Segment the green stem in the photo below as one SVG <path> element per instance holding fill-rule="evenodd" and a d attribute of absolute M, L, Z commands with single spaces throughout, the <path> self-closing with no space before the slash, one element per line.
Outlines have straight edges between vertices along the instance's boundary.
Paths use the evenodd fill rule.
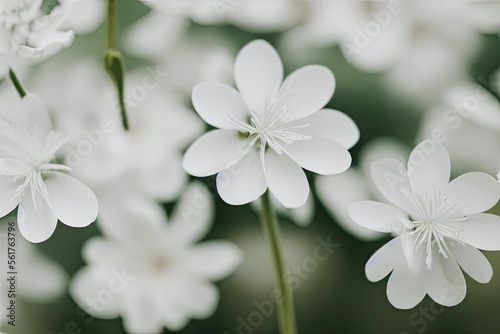
<path fill-rule="evenodd" d="M 108 7 L 106 39 L 106 49 L 104 59 L 104 65 L 108 73 L 112 79 L 115 85 L 119 101 L 122 123 L 124 129 L 129 131 L 129 126 L 124 95 L 125 77 L 126 69 L 123 55 L 116 47 L 116 19 L 115 0 L 108 0 Z"/>
<path fill-rule="evenodd" d="M 22 98 L 26 96 L 27 95 L 26 91 L 16 75 L 14 71 L 10 68 L 9 69 L 9 76 L 17 91 L 21 97 Z"/>
<path fill-rule="evenodd" d="M 293 295 L 291 288 L 286 278 L 286 267 L 283 254 L 281 242 L 281 235 L 279 223 L 271 204 L 269 192 L 267 191 L 261 196 L 262 210 L 261 221 L 263 230 L 270 249 L 275 273 L 276 287 L 279 290 L 278 307 L 279 312 L 278 317 L 282 334 L 296 334 L 297 331 L 294 308 Z"/>
<path fill-rule="evenodd" d="M 106 41 L 106 45 L 107 49 L 114 49 L 115 47 L 115 27 L 116 23 L 115 12 L 115 0 L 108 0 L 108 11 L 107 22 Z"/>

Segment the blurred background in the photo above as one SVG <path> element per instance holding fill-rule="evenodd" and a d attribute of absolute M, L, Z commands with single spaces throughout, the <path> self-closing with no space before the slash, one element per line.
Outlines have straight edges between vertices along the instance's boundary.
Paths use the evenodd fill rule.
<path fill-rule="evenodd" d="M 386 298 L 386 280 L 373 284 L 365 278 L 364 267 L 369 257 L 392 237 L 370 233 L 353 226 L 345 214 L 343 202 L 376 196 L 366 173 L 367 163 L 377 157 L 391 154 L 404 157 L 422 139 L 438 136 L 450 151 L 454 176 L 469 171 L 483 171 L 495 176 L 500 165 L 500 114 L 498 98 L 500 93 L 500 7 L 497 1 L 405 1 L 395 2 L 260 0 L 239 0 L 166 1 L 166 7 L 154 10 L 137 0 L 118 0 L 117 5 L 118 47 L 124 52 L 128 71 L 127 88 L 131 93 L 145 71 L 157 71 L 159 65 L 164 75 L 158 88 L 150 94 L 167 96 L 197 117 L 190 103 L 190 89 L 199 81 L 214 80 L 232 83 L 232 63 L 239 49 L 253 39 L 266 39 L 279 51 L 287 73 L 306 64 L 321 64 L 331 68 L 336 78 L 336 91 L 328 107 L 342 111 L 351 117 L 360 128 L 361 140 L 352 150 L 354 173 L 332 178 L 307 174 L 313 190 L 306 209 L 283 213 L 281 220 L 287 264 L 291 269 L 309 261 L 318 245 L 329 240 L 336 245 L 329 257 L 301 275 L 295 293 L 297 319 L 300 333 L 500 333 L 500 253 L 485 252 L 495 271 L 490 284 L 482 285 L 467 277 L 468 291 L 464 302 L 453 308 L 441 307 L 427 297 L 414 309 L 404 311 L 393 308 Z M 269 300 L 274 282 L 267 246 L 263 238 L 256 211 L 249 205 L 238 207 L 225 204 L 214 191 L 215 177 L 202 180 L 212 192 L 216 210 L 213 226 L 205 240 L 230 239 L 243 250 L 245 259 L 234 274 L 218 283 L 220 298 L 216 313 L 207 320 L 193 320 L 178 333 L 278 333 L 275 314 L 259 318 L 255 313 L 263 301 Z M 100 68 L 105 41 L 103 1 L 89 13 L 79 12 L 96 19 L 95 27 L 78 36 L 72 46 L 47 62 L 26 70 L 22 75 L 28 89 L 40 95 L 54 114 L 68 113 L 67 118 L 57 116 L 56 125 L 65 131 L 81 135 L 78 127 L 99 108 L 110 109 L 109 99 L 114 95 L 113 86 Z M 48 241 L 32 246 L 18 245 L 19 255 L 33 247 L 63 274 L 48 274 L 28 284 L 44 286 L 43 279 L 50 281 L 45 288 L 55 290 L 50 298 L 18 297 L 17 327 L 3 325 L 4 332 L 26 334 L 125 333 L 121 319 L 105 320 L 94 318 L 81 311 L 68 293 L 64 283 L 84 265 L 80 250 L 88 239 L 101 233 L 98 223 L 76 230 L 59 223 L 55 233 Z M 150 102 L 149 97 L 131 101 L 131 114 L 147 108 L 176 108 L 171 102 Z M 159 200 L 169 213 L 177 200 L 177 190 Z M 99 195 L 103 183 L 84 177 L 89 171 L 74 169 Z M 107 170 L 106 159 L 113 159 L 113 154 L 95 153 L 99 169 Z M 12 93 L 8 82 L 0 85 L 2 98 Z M 179 154 L 198 136 L 194 135 L 179 146 Z M 178 189 L 185 187 L 187 176 L 181 175 Z M 27 268 L 18 275 L 37 275 Z M 202 123 L 194 121 L 191 126 L 201 131 Z M 491 211 L 500 215 L 499 205 Z M 460 120 L 448 121 L 455 114 Z M 126 182 L 123 177 L 114 183 Z"/>

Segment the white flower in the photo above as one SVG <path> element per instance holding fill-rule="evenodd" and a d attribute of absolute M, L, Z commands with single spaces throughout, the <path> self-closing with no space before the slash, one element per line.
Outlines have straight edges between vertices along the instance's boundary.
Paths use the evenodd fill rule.
<path fill-rule="evenodd" d="M 236 205 L 252 202 L 263 194 L 268 188 L 281 204 L 287 208 L 297 208 L 305 203 L 309 194 L 309 184 L 302 168 L 321 174 L 331 175 L 340 173 L 348 169 L 352 158 L 347 150 L 357 142 L 359 135 L 357 127 L 349 117 L 338 111 L 322 108 L 330 101 L 335 87 L 335 78 L 328 68 L 317 65 L 306 66 L 293 72 L 283 82 L 283 67 L 278 54 L 266 41 L 258 40 L 248 44 L 240 51 L 235 62 L 235 79 L 239 92 L 228 85 L 212 82 L 199 83 L 193 90 L 192 101 L 197 113 L 209 124 L 219 129 L 208 132 L 194 143 L 185 154 L 183 163 L 185 171 L 195 176 L 207 176 L 217 173 L 217 188 L 220 195 L 226 202 Z"/>
<path fill-rule="evenodd" d="M 29 94 L 23 98 L 15 109 L 17 113 L 16 117 L 9 123 L 0 119 L 0 217 L 4 217 L 18 206 L 18 221 L 20 233 L 30 242 L 42 242 L 49 238 L 54 232 L 58 219 L 67 225 L 75 227 L 85 227 L 96 219 L 98 208 L 96 197 L 89 188 L 79 181 L 65 174 L 70 168 L 55 161 L 55 157 L 58 152 L 67 142 L 67 138 L 58 133 L 53 131 L 50 118 L 41 102 L 36 96 Z"/>
<path fill-rule="evenodd" d="M 81 35 L 92 33 L 103 23 L 106 17 L 106 0 L 58 0 L 60 8 L 66 13 L 65 19 L 62 25 L 63 29 L 67 28 L 73 30 L 76 34 Z"/>
<path fill-rule="evenodd" d="M 394 306 L 401 309 L 408 309 L 414 307 L 428 294 L 435 302 L 447 306 L 455 306 L 465 298 L 466 284 L 462 270 L 478 282 L 486 283 L 492 278 L 492 268 L 485 256 L 479 250 L 500 250 L 500 217 L 482 212 L 487 211 L 498 202 L 500 195 L 500 185 L 497 180 L 487 174 L 476 172 L 464 174 L 450 182 L 450 161 L 446 149 L 440 144 L 431 140 L 426 140 L 417 146 L 411 153 L 408 164 L 408 170 L 398 159 L 386 158 L 372 164 L 373 178 L 377 187 L 393 205 L 372 201 L 363 201 L 350 204 L 348 209 L 352 219 L 361 226 L 385 233 L 395 233 L 397 237 L 378 250 L 370 259 L 366 266 L 366 275 L 370 281 L 378 281 L 391 273 L 387 287 L 387 297 Z"/>
<path fill-rule="evenodd" d="M 302 13 L 298 4 L 293 1 L 287 0 L 276 0 L 270 1 L 266 0 L 238 1 L 229 2 L 222 0 L 209 1 L 201 0 L 139 0 L 154 10 L 165 15 L 186 19 L 190 19 L 199 24 L 204 25 L 209 25 L 225 23 L 230 23 L 242 29 L 253 32 L 266 33 L 285 31 L 294 25 L 301 19 Z"/>
<path fill-rule="evenodd" d="M 405 146 L 393 139 L 388 137 L 383 137 L 374 139 L 364 145 L 359 155 L 359 167 L 352 167 L 342 174 L 331 176 L 320 176 L 316 178 L 316 191 L 319 199 L 323 204 L 325 208 L 335 219 L 339 226 L 356 238 L 367 241 L 381 238 L 383 234 L 364 227 L 357 224 L 350 218 L 347 208 L 348 204 L 356 201 L 373 199 L 380 201 L 384 201 L 383 195 L 377 190 L 371 177 L 370 168 L 372 163 L 384 157 L 392 157 L 406 162 L 409 152 Z"/>
<path fill-rule="evenodd" d="M 191 318 L 206 319 L 214 313 L 219 297 L 218 290 L 211 282 L 223 279 L 232 273 L 238 266 L 243 258 L 239 248 L 232 243 L 224 241 L 209 241 L 196 244 L 208 232 L 213 216 L 213 203 L 207 189 L 199 184 L 195 183 L 189 186 L 174 210 L 172 217 L 168 220 L 161 207 L 138 198 L 126 203 L 118 210 L 103 210 L 99 223 L 106 237 L 96 237 L 88 241 L 83 250 L 83 256 L 88 265 L 76 273 L 70 285 L 70 293 L 77 303 L 90 314 L 96 317 L 107 319 L 122 317 L 126 331 L 130 333 L 161 333 L 164 326 L 173 331 L 182 329 Z M 110 297 L 101 300 L 100 291 L 109 291 Z M 112 278 L 122 274 L 122 284 L 118 283 Z"/>
<path fill-rule="evenodd" d="M 0 60 L 2 60 L 0 67 L 0 75 L 6 72 L 6 69 L 16 63 L 17 58 L 27 58 L 33 60 L 46 58 L 59 52 L 70 45 L 73 41 L 74 37 L 74 32 L 67 30 L 61 30 L 61 26 L 65 18 L 66 12 L 59 7 L 54 8 L 50 14 L 46 14 L 41 10 L 42 0 L 2 0 L 0 3 Z"/>

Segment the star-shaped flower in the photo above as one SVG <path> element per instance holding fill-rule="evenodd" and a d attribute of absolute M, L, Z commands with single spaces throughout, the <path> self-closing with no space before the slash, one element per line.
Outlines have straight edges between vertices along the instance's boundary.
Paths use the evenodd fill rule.
<path fill-rule="evenodd" d="M 447 306 L 455 306 L 465 298 L 466 284 L 462 270 L 478 282 L 486 283 L 492 278 L 492 268 L 485 256 L 479 250 L 500 250 L 500 217 L 482 212 L 489 210 L 498 202 L 500 195 L 500 185 L 496 179 L 484 173 L 475 172 L 464 174 L 449 182 L 450 176 L 450 161 L 448 153 L 442 145 L 432 140 L 426 140 L 417 146 L 411 153 L 407 169 L 399 160 L 392 158 L 385 158 L 376 162 L 372 166 L 373 179 L 377 187 L 393 205 L 372 201 L 353 202 L 348 208 L 351 218 L 360 225 L 379 232 L 394 233 L 397 237 L 378 250 L 370 259 L 366 266 L 366 275 L 370 281 L 379 281 L 392 272 L 387 285 L 387 295 L 390 302 L 397 308 L 408 309 L 417 305 L 427 293 L 437 303 Z"/>
<path fill-rule="evenodd" d="M 81 182 L 66 174 L 72 169 L 60 163 L 55 158 L 56 154 L 65 144 L 68 138 L 52 130 L 51 120 L 42 103 L 36 96 L 29 94 L 20 101 L 10 122 L 0 119 L 0 217 L 4 217 L 18 206 L 18 221 L 20 233 L 30 242 L 42 242 L 49 238 L 54 232 L 58 219 L 67 225 L 74 227 L 85 227 L 96 219 L 98 208 L 97 199 L 91 190 Z"/>
<path fill-rule="evenodd" d="M 210 317 L 215 311 L 219 297 L 219 292 L 212 282 L 220 280 L 231 274 L 238 266 L 242 259 L 241 250 L 231 242 L 223 241 L 209 241 L 197 243 L 209 231 L 213 216 L 213 204 L 208 190 L 196 182 L 188 187 L 168 220 L 161 207 L 141 197 L 132 199 L 119 209 L 114 208 L 102 209 L 99 224 L 106 237 L 96 237 L 88 241 L 83 248 L 83 256 L 88 265 L 80 270 L 74 277 L 70 286 L 70 293 L 78 304 L 92 316 L 105 319 L 122 317 L 126 331 L 130 333 L 161 333 L 164 326 L 172 331 L 179 330 L 186 326 L 191 318 L 202 319 Z"/>
<path fill-rule="evenodd" d="M 217 173 L 217 188 L 220 195 L 229 204 L 238 205 L 248 203 L 260 197 L 268 188 L 281 204 L 287 208 L 298 208 L 305 203 L 309 194 L 309 184 L 302 168 L 321 174 L 330 175 L 341 173 L 350 167 L 351 157 L 348 151 L 358 140 L 359 132 L 353 121 L 346 115 L 336 110 L 322 109 L 331 99 L 335 86 L 334 76 L 328 68 L 317 65 L 306 66 L 293 72 L 283 82 L 283 67 L 279 56 L 272 46 L 261 39 L 250 43 L 241 50 L 235 62 L 235 81 L 239 91 L 227 85 L 213 82 L 200 83 L 193 89 L 192 100 L 197 113 L 209 124 L 219 129 L 208 132 L 194 143 L 185 154 L 183 164 L 186 171 L 192 175 L 201 177 Z"/>

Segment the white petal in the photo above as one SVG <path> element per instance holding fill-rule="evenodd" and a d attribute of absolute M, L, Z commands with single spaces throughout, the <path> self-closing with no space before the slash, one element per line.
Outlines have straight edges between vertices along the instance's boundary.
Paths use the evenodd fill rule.
<path fill-rule="evenodd" d="M 16 111 L 16 115 L 15 124 L 16 128 L 23 127 L 30 131 L 38 131 L 38 134 L 43 135 L 52 129 L 52 123 L 49 115 L 45 107 L 39 97 L 33 94 L 28 94 L 24 97 L 23 97 L 19 105 L 19 109 Z"/>
<path fill-rule="evenodd" d="M 493 275 L 493 270 L 487 258 L 483 254 L 482 252 L 473 247 L 466 245 L 465 246 L 458 244 L 450 248 L 453 256 L 463 270 L 471 277 L 478 282 L 483 284 L 488 283 L 491 279 Z"/>
<path fill-rule="evenodd" d="M 280 58 L 277 52 L 268 42 L 261 40 L 257 40 L 249 43 L 242 48 L 236 58 L 235 63 L 235 81 L 240 92 L 243 96 L 250 108 L 257 109 L 271 96 L 277 94 L 283 79 L 283 66 Z"/>
<path fill-rule="evenodd" d="M 19 200 L 13 200 L 17 192 L 17 187 L 18 185 L 14 182 L 12 177 L 0 176 L 0 218 L 6 216 L 16 208 L 19 203 Z"/>
<path fill-rule="evenodd" d="M 211 281 L 217 281 L 225 278 L 234 272 L 241 263 L 243 259 L 243 253 L 236 245 L 230 242 L 220 241 L 210 241 L 195 246 L 189 250 L 185 262 L 188 271 L 197 277 Z"/>
<path fill-rule="evenodd" d="M 460 224 L 459 234 L 464 242 L 476 248 L 483 250 L 500 250 L 500 217 L 495 215 L 483 213 L 475 214 L 467 216 L 467 221 Z"/>
<path fill-rule="evenodd" d="M 333 95 L 335 87 L 335 79 L 331 70 L 323 66 L 317 65 L 309 65 L 298 69 L 290 74 L 284 81 L 279 96 L 286 96 L 284 99 L 289 115 L 292 115 L 298 119 L 308 116 L 318 111 L 326 105 L 331 99 Z"/>
<path fill-rule="evenodd" d="M 59 264 L 35 249 L 33 245 L 18 240 L 18 247 L 23 251 L 19 262 L 21 267 L 20 271 L 24 274 L 19 276 L 19 291 L 26 300 L 37 303 L 48 303 L 61 296 L 65 293 L 68 280 L 68 275 L 64 269 Z"/>
<path fill-rule="evenodd" d="M 339 111 L 331 109 L 322 109 L 305 118 L 301 119 L 298 123 L 303 124 L 311 124 L 308 126 L 299 130 L 301 133 L 306 135 L 323 137 L 336 142 L 348 149 L 352 148 L 358 141 L 360 136 L 359 129 L 351 118 L 347 115 Z"/>
<path fill-rule="evenodd" d="M 57 218 L 44 199 L 38 196 L 36 210 L 35 208 L 31 194 L 31 190 L 27 188 L 26 194 L 23 198 L 18 209 L 18 218 L 19 230 L 22 236 L 27 240 L 34 243 L 42 242 L 46 240 L 54 233 L 57 223 Z"/>
<path fill-rule="evenodd" d="M 427 294 L 436 302 L 445 306 L 454 306 L 460 303 L 465 298 L 466 290 L 466 284 L 464 276 L 459 266 L 453 257 L 449 257 L 446 259 L 438 252 L 437 247 L 433 247 L 432 262 L 432 269 L 426 272 L 425 287 Z"/>
<path fill-rule="evenodd" d="M 316 189 L 319 199 L 341 227 L 356 238 L 366 241 L 373 240 L 380 238 L 383 234 L 361 226 L 353 221 L 348 214 L 348 204 L 354 202 L 362 200 L 367 200 L 371 198 L 369 190 L 366 186 L 366 181 L 356 169 L 352 168 L 341 174 L 333 176 L 322 176 L 316 177 Z"/>
<path fill-rule="evenodd" d="M 59 1 L 66 14 L 65 17 L 65 22 L 61 28 L 64 30 L 67 29 L 74 30 L 79 35 L 88 34 L 93 32 L 101 25 L 105 18 L 106 10 L 105 2 L 101 0 L 67 0 L 63 1 Z"/>
<path fill-rule="evenodd" d="M 305 174 L 301 167 L 294 161 L 284 154 L 279 155 L 274 150 L 267 150 L 265 157 L 265 171 L 268 185 L 271 192 L 282 205 L 286 208 L 297 208 L 304 205 L 309 195 L 309 185 Z"/>
<path fill-rule="evenodd" d="M 477 172 L 473 172 L 471 173 L 463 174 L 450 182 L 446 189 L 447 196 L 457 200 L 463 214 L 469 214 L 480 213 L 488 210 L 494 206 L 498 201 L 500 197 L 500 183 L 488 174 Z"/>
<path fill-rule="evenodd" d="M 353 221 L 366 228 L 376 231 L 386 233 L 390 233 L 393 231 L 398 230 L 397 227 L 402 224 L 401 219 L 407 218 L 407 214 L 395 207 L 384 203 L 373 201 L 362 201 L 349 204 L 348 209 L 349 214 Z"/>
<path fill-rule="evenodd" d="M 130 25 L 125 32 L 125 48 L 130 54 L 150 60 L 160 60 L 176 46 L 187 31 L 189 26 L 189 21 L 184 17 L 180 17 L 172 15 L 168 15 L 155 11 L 151 11 Z"/>
<path fill-rule="evenodd" d="M 205 319 L 211 316 L 215 312 L 219 298 L 219 293 L 216 287 L 211 283 L 195 280 L 190 277 L 186 277 L 185 279 L 179 282 L 176 290 L 175 297 L 183 307 L 195 318 L 201 319 Z"/>
<path fill-rule="evenodd" d="M 410 190 L 410 186 L 405 166 L 398 160 L 393 158 L 385 158 L 374 162 L 371 166 L 372 177 L 376 187 L 385 198 L 396 205 L 400 208 L 411 213 L 413 206 L 409 200 L 405 195 L 405 192 Z"/>
<path fill-rule="evenodd" d="M 366 278 L 372 282 L 376 282 L 381 280 L 385 277 L 395 268 L 397 264 L 402 262 L 401 258 L 402 252 L 400 238 L 394 238 L 383 246 L 372 255 L 366 264 L 365 269 Z"/>
<path fill-rule="evenodd" d="M 213 196 L 203 184 L 198 182 L 193 182 L 187 187 L 174 209 L 168 231 L 175 236 L 175 239 L 184 244 L 189 244 L 198 241 L 207 234 L 211 227 L 214 216 L 214 209 Z"/>
<path fill-rule="evenodd" d="M 182 158 L 180 154 L 176 153 L 164 157 L 160 163 L 151 165 L 144 163 L 137 167 L 139 171 L 138 175 L 140 186 L 149 197 L 156 199 L 161 202 L 169 202 L 176 199 L 186 184 L 188 177 L 182 167 Z"/>
<path fill-rule="evenodd" d="M 126 290 L 123 294 L 122 302 L 119 307 L 123 320 L 123 324 L 127 333 L 161 333 L 163 327 L 161 309 L 160 311 L 154 302 L 155 298 L 155 290 L 151 290 L 151 286 L 144 284 L 146 282 L 132 282 L 134 283 L 126 287 Z"/>
<path fill-rule="evenodd" d="M 423 194 L 434 187 L 438 189 L 443 189 L 447 186 L 450 179 L 450 171 L 451 171 L 449 154 L 444 146 L 433 140 L 426 140 L 415 147 L 415 149 L 411 152 L 408 163 L 408 176 L 412 190 L 420 194 Z"/>
<path fill-rule="evenodd" d="M 121 294 L 111 294 L 111 298 L 105 299 L 98 293 L 105 294 L 101 291 L 109 291 L 109 285 L 112 280 L 116 280 L 109 270 L 96 266 L 88 266 L 79 270 L 73 277 L 70 283 L 69 292 L 71 296 L 79 306 L 81 308 L 91 316 L 103 319 L 111 319 L 119 317 L 119 306 Z M 106 302 L 100 303 L 98 298 Z M 108 297 L 106 292 L 106 297 Z"/>
<path fill-rule="evenodd" d="M 267 190 L 267 185 L 261 160 L 255 150 L 250 149 L 248 153 L 234 166 L 221 172 L 217 176 L 217 189 L 220 196 L 226 203 L 233 205 L 242 205 L 253 201 L 260 197 Z"/>
<path fill-rule="evenodd" d="M 74 178 L 65 174 L 59 173 L 51 173 L 49 178 L 45 182 L 54 213 L 60 221 L 69 226 L 76 227 L 84 227 L 95 221 L 98 213 L 98 204 L 97 199 L 93 192 L 86 185 Z"/>
<path fill-rule="evenodd" d="M 396 266 L 388 281 L 387 288 L 387 298 L 393 306 L 399 309 L 410 309 L 414 307 L 423 300 L 426 294 L 423 281 L 422 280 L 423 275 L 419 272 L 415 273 L 409 267 L 405 261 Z"/>
<path fill-rule="evenodd" d="M 193 89 L 192 96 L 192 102 L 195 109 L 205 122 L 217 128 L 228 129 L 234 129 L 238 128 L 234 124 L 229 115 L 231 115 L 240 120 L 246 123 L 250 113 L 240 93 L 233 88 L 223 83 L 209 82 L 198 83 Z"/>
<path fill-rule="evenodd" d="M 158 292 L 153 297 L 160 312 L 163 324 L 166 327 L 171 331 L 178 331 L 185 327 L 188 323 L 191 315 L 188 313 L 183 305 L 179 305 L 179 301 L 175 297 L 177 288 L 177 284 L 161 284 Z"/>
<path fill-rule="evenodd" d="M 214 130 L 205 134 L 192 144 L 186 152 L 183 161 L 183 167 L 186 172 L 194 176 L 202 177 L 212 175 L 230 167 L 238 162 L 242 157 L 248 148 L 250 143 L 249 139 L 242 139 L 237 131 L 229 130 Z"/>
<path fill-rule="evenodd" d="M 322 175 L 332 175 L 341 173 L 345 171 L 350 167 L 352 160 L 350 154 L 345 147 L 331 140 L 320 137 L 312 137 L 311 140 L 301 140 L 293 142 L 291 145 L 286 146 L 286 150 L 299 165 L 303 168 Z"/>

